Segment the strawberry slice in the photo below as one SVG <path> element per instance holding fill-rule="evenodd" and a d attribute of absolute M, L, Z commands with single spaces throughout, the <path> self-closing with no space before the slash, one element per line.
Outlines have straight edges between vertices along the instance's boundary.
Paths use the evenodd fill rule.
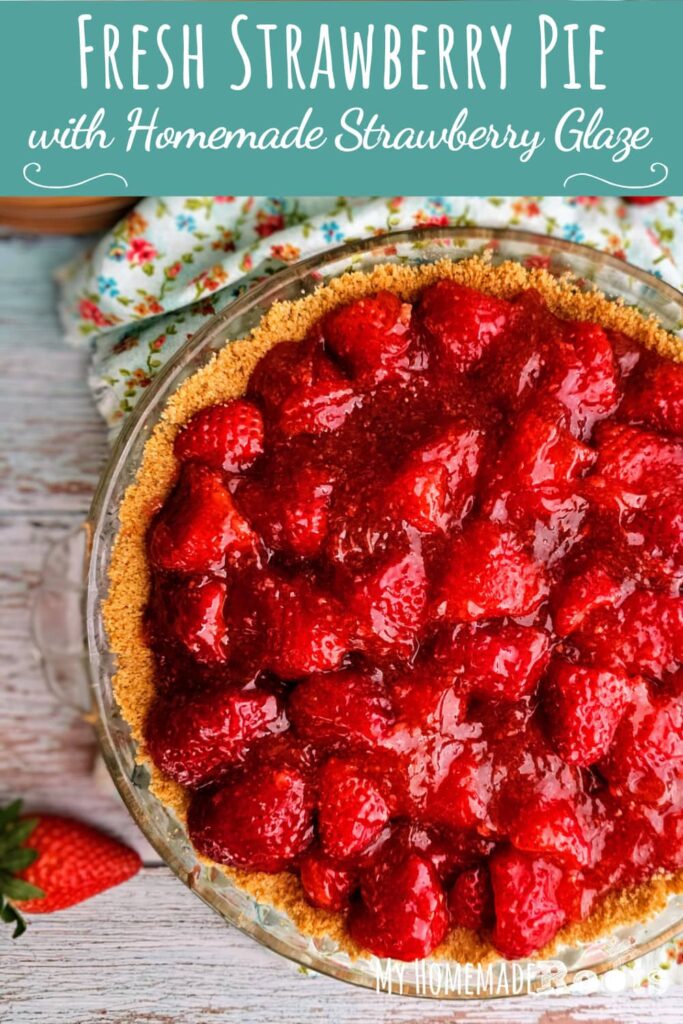
<path fill-rule="evenodd" d="M 313 675 L 299 683 L 289 696 L 288 712 L 298 734 L 315 743 L 372 749 L 384 738 L 393 719 L 391 702 L 384 686 L 380 681 L 352 670 Z"/>
<path fill-rule="evenodd" d="M 517 816 L 510 833 L 510 841 L 517 849 L 547 856 L 573 868 L 584 868 L 592 865 L 595 858 L 588 825 L 572 801 L 559 799 L 526 804 L 518 809 Z"/>
<path fill-rule="evenodd" d="M 349 650 L 350 642 L 349 621 L 341 605 L 303 578 L 288 580 L 272 576 L 270 584 L 265 587 L 262 597 L 262 619 L 265 636 L 264 665 L 284 679 L 296 679 L 312 673 L 331 670 L 338 667 Z"/>
<path fill-rule="evenodd" d="M 629 713 L 623 716 L 618 726 L 608 755 L 599 768 L 608 781 L 612 792 L 620 799 L 638 805 L 645 803 L 665 808 L 678 807 L 683 780 L 683 708 L 680 699 L 656 692 L 652 688 L 641 685 L 636 692 L 635 699 Z"/>
<path fill-rule="evenodd" d="M 363 396 L 348 384 L 332 381 L 322 381 L 295 393 L 283 402 L 278 423 L 279 428 L 285 436 L 290 437 L 300 434 L 319 434 L 332 433 L 342 428 L 348 417 L 362 405 Z"/>
<path fill-rule="evenodd" d="M 485 509 L 501 522 L 511 513 L 519 512 L 546 519 L 548 508 L 547 497 L 565 498 L 572 493 L 574 484 L 593 464 L 597 457 L 593 450 L 575 439 L 569 431 L 562 426 L 562 407 L 553 401 L 540 408 L 534 408 L 521 415 L 513 432 L 501 449 L 493 476 L 485 492 Z"/>
<path fill-rule="evenodd" d="M 227 403 L 210 406 L 199 411 L 182 427 L 175 439 L 174 450 L 177 458 L 182 461 L 198 461 L 212 468 L 231 473 L 240 473 L 250 468 L 263 451 L 264 439 L 264 427 L 260 411 L 250 402 L 240 399 Z"/>
<path fill-rule="evenodd" d="M 417 309 L 417 320 L 420 327 L 434 347 L 440 362 L 452 372 L 463 372 L 469 369 L 479 360 L 490 345 L 502 332 L 510 321 L 513 312 L 511 304 L 449 280 L 443 280 L 423 289 Z"/>
<path fill-rule="evenodd" d="M 611 415 L 616 409 L 620 396 L 617 368 L 612 347 L 604 329 L 597 324 L 577 321 L 563 322 L 564 339 L 556 344 L 554 364 L 547 387 L 550 392 L 566 407 L 570 415 L 571 431 L 583 440 L 589 437 L 595 423 Z"/>
<path fill-rule="evenodd" d="M 243 761 L 255 740 L 281 733 L 287 726 L 287 720 L 275 695 L 259 688 L 242 689 L 230 684 L 224 684 L 217 688 L 197 693 L 175 695 L 169 699 L 157 699 L 146 720 L 145 735 L 150 757 L 166 776 L 183 785 L 195 787 L 217 779 L 230 768 Z"/>
<path fill-rule="evenodd" d="M 489 873 L 486 865 L 479 865 L 465 871 L 458 875 L 449 893 L 448 900 L 451 922 L 454 926 L 479 931 L 491 926 L 494 918 L 493 895 Z"/>
<path fill-rule="evenodd" d="M 205 466 L 188 462 L 183 467 L 178 483 L 151 527 L 148 540 L 150 560 L 155 567 L 180 572 L 205 573 L 222 568 L 225 561 L 236 563 L 255 551 L 257 538 L 250 526 L 238 511 L 231 495 L 224 484 L 222 474 Z"/>
<path fill-rule="evenodd" d="M 305 464 L 290 475 L 269 474 L 263 479 L 247 481 L 239 487 L 235 495 L 237 503 L 253 526 L 257 529 L 267 547 L 303 558 L 310 558 L 318 554 L 327 536 L 329 511 L 335 476 L 328 469 Z"/>
<path fill-rule="evenodd" d="M 328 857 L 317 848 L 311 848 L 303 855 L 299 863 L 299 876 L 306 900 L 314 906 L 330 911 L 340 911 L 346 909 L 351 895 L 357 884 L 357 873 L 353 868 L 343 867 Z"/>
<path fill-rule="evenodd" d="M 654 501 L 671 493 L 674 488 L 680 493 L 683 488 L 683 443 L 630 426 L 608 423 L 601 426 L 597 432 L 598 458 L 594 472 L 615 487 L 633 494 L 642 494 Z"/>
<path fill-rule="evenodd" d="M 516 701 L 533 694 L 548 664 L 550 645 L 549 635 L 541 629 L 510 624 L 471 626 L 459 625 L 453 630 L 442 633 L 435 646 L 434 654 L 437 661 L 459 677 L 467 692 L 482 699 Z"/>
<path fill-rule="evenodd" d="M 620 417 L 633 424 L 641 424 L 650 429 L 683 438 L 683 364 L 665 360 L 658 360 L 649 365 L 644 373 L 635 379 L 633 385 L 629 386 L 619 411 Z"/>
<path fill-rule="evenodd" d="M 351 935 L 359 944 L 377 956 L 408 960 L 420 959 L 429 955 L 445 937 L 448 927 L 448 910 L 444 892 L 435 869 L 430 861 L 416 853 L 409 853 L 397 863 L 384 864 L 364 875 L 361 882 L 362 901 L 352 907 L 348 922 L 348 928 Z"/>
<path fill-rule="evenodd" d="M 418 461 L 414 461 L 403 469 L 391 484 L 386 498 L 392 519 L 405 521 L 422 533 L 434 533 L 446 528 L 448 521 L 447 509 L 448 493 L 448 475 L 445 467 L 436 463 L 426 465 Z"/>
<path fill-rule="evenodd" d="M 495 852 L 489 861 L 494 896 L 495 920 L 492 936 L 493 945 L 505 958 L 514 959 L 529 956 L 548 944 L 565 922 L 566 915 L 560 904 L 558 893 L 562 879 L 562 870 L 550 861 L 511 849 L 502 849 Z"/>
<path fill-rule="evenodd" d="M 322 333 L 329 347 L 350 369 L 354 378 L 368 382 L 377 382 L 399 374 L 408 367 L 407 353 L 412 339 L 410 331 L 411 305 L 402 302 L 393 293 L 381 291 L 373 295 L 363 298 L 340 308 L 327 315 L 322 324 Z"/>
<path fill-rule="evenodd" d="M 661 680 L 675 671 L 683 660 L 683 598 L 657 592 L 636 590 L 617 606 L 599 608 L 590 614 L 572 638 L 577 648 L 584 656 L 583 660 L 619 673 L 625 671 L 632 675 L 640 674 Z"/>
<path fill-rule="evenodd" d="M 606 755 L 627 705 L 631 690 L 628 679 L 625 675 L 588 667 L 573 665 L 558 660 L 553 662 L 544 693 L 545 706 L 549 722 L 551 739 L 558 752 L 567 763 L 587 767 L 595 763 Z"/>
<path fill-rule="evenodd" d="M 408 657 L 415 649 L 418 632 L 423 620 L 427 602 L 427 580 L 422 554 L 412 549 L 402 556 L 397 555 L 390 559 L 371 575 L 358 581 L 351 595 L 349 607 L 357 622 L 358 643 L 361 649 L 378 652 L 379 657 L 394 652 L 403 657 Z"/>
<path fill-rule="evenodd" d="M 445 530 L 454 522 L 459 522 L 469 509 L 474 495 L 475 483 L 483 452 L 483 431 L 478 428 L 455 422 L 437 432 L 432 438 L 415 451 L 390 486 L 388 504 L 392 518 L 402 518 L 421 532 L 433 533 Z"/>
<path fill-rule="evenodd" d="M 188 830 L 193 843 L 199 852 L 220 863 L 247 870 L 275 873 L 292 867 L 296 858 L 306 850 L 313 838 L 313 808 L 309 785 L 299 771 L 283 767 L 267 767 L 256 773 L 252 773 L 227 786 L 217 789 L 200 791 L 194 795 L 188 812 Z"/>
<path fill-rule="evenodd" d="M 224 663 L 228 656 L 227 631 L 223 611 L 227 593 L 226 581 L 210 577 L 190 578 L 175 582 L 164 589 L 164 613 L 165 626 L 194 658 L 203 664 L 212 665 Z"/>
<path fill-rule="evenodd" d="M 322 381 L 340 382 L 344 380 L 342 373 L 325 354 L 320 339 L 312 337 L 301 342 L 289 341 L 281 342 L 268 351 L 258 362 L 249 379 L 246 395 L 263 408 L 269 419 L 277 420 L 282 404 L 292 395 Z"/>
<path fill-rule="evenodd" d="M 320 795 L 318 807 L 318 826 L 323 852 L 332 858 L 343 861 L 354 858 L 368 848 L 380 834 L 389 818 L 389 808 L 377 785 L 354 765 L 332 757 L 326 764 L 320 776 Z"/>
<path fill-rule="evenodd" d="M 554 588 L 551 594 L 551 604 L 555 632 L 561 637 L 569 636 L 580 627 L 593 610 L 602 607 L 609 607 L 618 603 L 624 594 L 623 586 L 599 565 L 592 565 Z"/>
<path fill-rule="evenodd" d="M 480 520 L 470 524 L 461 536 L 454 541 L 448 553 L 445 571 L 437 589 L 436 613 L 449 621 L 473 621 L 505 615 L 524 616 L 536 610 L 547 594 L 547 585 L 542 567 L 526 551 L 515 533 L 491 522 Z"/>

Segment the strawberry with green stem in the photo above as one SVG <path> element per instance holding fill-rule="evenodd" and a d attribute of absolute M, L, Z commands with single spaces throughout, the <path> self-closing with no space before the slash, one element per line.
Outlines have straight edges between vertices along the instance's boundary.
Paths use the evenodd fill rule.
<path fill-rule="evenodd" d="M 141 861 L 136 852 L 83 823 L 57 815 L 43 814 L 28 818 L 21 815 L 22 802 L 18 799 L 0 810 L 0 920 L 15 926 L 13 937 L 18 938 L 26 929 L 23 913 L 47 913 L 69 907 L 130 878 L 140 869 Z"/>
<path fill-rule="evenodd" d="M 22 914 L 11 901 L 19 901 L 42 898 L 44 894 L 41 889 L 20 877 L 17 873 L 27 870 L 39 857 L 38 851 L 23 845 L 29 838 L 38 824 L 38 818 L 20 818 L 22 803 L 19 799 L 0 809 L 0 921 L 14 925 L 13 939 L 20 937 L 26 929 L 26 923 Z"/>

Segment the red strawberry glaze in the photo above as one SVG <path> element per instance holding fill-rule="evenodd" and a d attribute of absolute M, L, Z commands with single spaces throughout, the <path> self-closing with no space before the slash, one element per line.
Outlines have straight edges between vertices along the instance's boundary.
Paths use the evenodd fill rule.
<path fill-rule="evenodd" d="M 339 308 L 321 319 L 303 342 L 278 344 L 256 365 L 245 398 L 201 410 L 178 433 L 179 481 L 150 526 L 148 538 L 152 585 L 147 615 L 148 641 L 156 657 L 159 695 L 146 721 L 147 749 L 161 771 L 190 789 L 189 831 L 198 850 L 219 862 L 245 870 L 296 873 L 311 905 L 345 915 L 352 939 L 375 954 L 407 959 L 428 955 L 455 925 L 480 931 L 506 957 L 532 956 L 565 922 L 581 920 L 608 891 L 683 866 L 683 367 L 644 350 L 622 333 L 557 318 L 534 291 L 508 302 L 444 280 L 423 289 L 412 305 L 385 291 Z"/>

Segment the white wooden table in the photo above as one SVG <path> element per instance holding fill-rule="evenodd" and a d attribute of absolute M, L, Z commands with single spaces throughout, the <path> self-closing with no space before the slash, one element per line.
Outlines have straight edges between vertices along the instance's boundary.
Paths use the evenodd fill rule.
<path fill-rule="evenodd" d="M 226 925 L 178 882 L 148 849 L 114 792 L 91 774 L 96 753 L 90 727 L 59 707 L 46 688 L 30 641 L 30 599 L 48 547 L 82 520 L 106 453 L 105 432 L 90 401 L 85 382 L 87 354 L 63 346 L 54 310 L 52 270 L 84 245 L 73 239 L 32 239 L 0 236 L 0 797 L 23 796 L 29 808 L 67 811 L 100 825 L 138 847 L 145 861 L 144 869 L 133 881 L 63 913 L 33 918 L 28 933 L 14 944 L 7 929 L 0 933 L 0 1021 L 5 1024 L 216 1024 L 227 1022 L 295 1024 L 332 1020 L 339 1024 L 370 1022 L 460 1021 L 499 1024 L 586 1024 L 625 1022 L 679 1024 L 683 1018 L 683 989 L 645 1000 L 628 995 L 522 999 L 489 1003 L 438 1003 L 378 995 L 298 971 Z"/>

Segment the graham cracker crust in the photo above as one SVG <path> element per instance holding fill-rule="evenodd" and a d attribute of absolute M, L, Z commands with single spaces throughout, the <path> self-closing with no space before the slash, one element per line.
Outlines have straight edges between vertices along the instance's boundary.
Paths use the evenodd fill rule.
<path fill-rule="evenodd" d="M 526 288 L 537 288 L 553 311 L 566 319 L 590 320 L 623 333 L 667 358 L 683 362 L 683 341 L 619 299 L 611 300 L 597 290 L 583 291 L 572 277 L 555 278 L 545 271 L 509 261 L 495 267 L 484 258 L 475 257 L 455 262 L 446 259 L 416 267 L 387 264 L 366 272 L 351 272 L 320 286 L 319 290 L 297 301 L 275 303 L 248 337 L 228 344 L 172 394 L 146 446 L 137 478 L 127 491 L 119 509 L 120 528 L 111 557 L 109 593 L 104 604 L 104 621 L 118 668 L 113 680 L 114 693 L 138 747 L 137 760 L 150 766 L 152 792 L 184 825 L 188 800 L 187 790 L 162 776 L 148 758 L 143 735 L 144 720 L 155 694 L 154 659 L 144 640 L 142 623 L 149 587 L 145 537 L 148 524 L 172 487 L 178 469 L 172 446 L 179 427 L 201 408 L 242 395 L 257 361 L 279 341 L 302 341 L 311 326 L 329 310 L 380 289 L 387 289 L 409 302 L 425 286 L 445 277 L 498 297 L 511 298 Z M 312 908 L 305 900 L 297 878 L 286 871 L 275 875 L 238 871 L 201 858 L 258 901 L 284 911 L 301 932 L 311 937 L 329 937 L 352 957 L 367 955 L 345 932 L 343 915 Z M 540 958 L 551 956 L 558 945 L 590 942 L 621 926 L 643 921 L 662 910 L 671 894 L 683 892 L 683 870 L 675 875 L 659 875 L 642 885 L 608 894 L 588 919 L 563 929 L 552 943 L 536 955 Z M 457 927 L 431 956 L 463 962 L 484 963 L 501 958 L 489 942 L 474 933 Z"/>

